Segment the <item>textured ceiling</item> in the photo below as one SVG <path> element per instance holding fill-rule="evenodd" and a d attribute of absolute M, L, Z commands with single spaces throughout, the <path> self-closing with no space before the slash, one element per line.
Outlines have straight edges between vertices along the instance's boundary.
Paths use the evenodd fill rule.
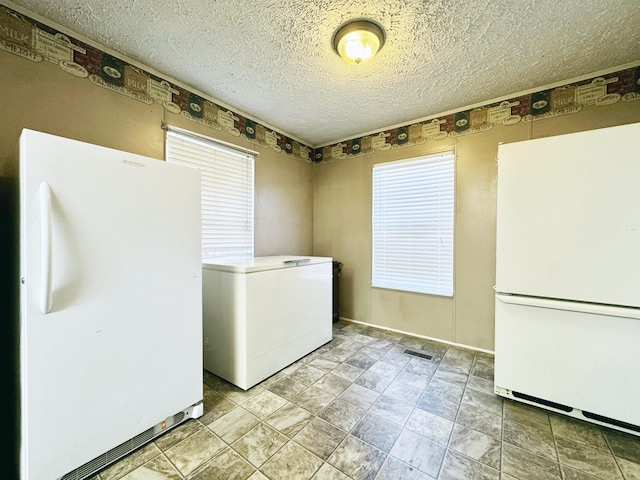
<path fill-rule="evenodd" d="M 12 2 L 195 89 L 237 111 L 264 122 L 312 146 L 320 146 L 376 130 L 457 109 L 488 100 L 640 61 L 640 0 L 632 0 L 360 0 L 178 0 L 167 2 L 150 0 L 17 0 Z M 387 42 L 376 58 L 362 65 L 347 65 L 332 51 L 331 36 L 340 25 L 351 18 L 371 18 L 386 29 Z"/>

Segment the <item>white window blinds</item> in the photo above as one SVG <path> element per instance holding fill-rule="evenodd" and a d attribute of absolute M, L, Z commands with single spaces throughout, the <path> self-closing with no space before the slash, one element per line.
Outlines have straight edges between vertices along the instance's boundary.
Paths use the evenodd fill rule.
<path fill-rule="evenodd" d="M 202 257 L 254 257 L 254 163 L 255 153 L 172 127 L 167 131 L 166 148 L 166 161 L 196 167 L 201 171 L 202 219 Z"/>
<path fill-rule="evenodd" d="M 454 152 L 447 153 L 374 165 L 372 189 L 373 236 L 372 241 L 372 286 L 377 287 L 448 296 L 453 296 L 453 240 L 454 218 Z"/>

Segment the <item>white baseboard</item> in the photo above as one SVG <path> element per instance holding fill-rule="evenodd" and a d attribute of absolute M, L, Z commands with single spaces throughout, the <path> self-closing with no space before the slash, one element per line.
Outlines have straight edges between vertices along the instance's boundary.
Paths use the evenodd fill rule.
<path fill-rule="evenodd" d="M 346 322 L 353 323 L 388 331 L 407 335 L 450 345 L 494 355 L 494 351 L 489 350 L 441 339 L 418 334 L 388 327 L 364 322 L 344 317 L 339 317 L 340 320 L 344 320 Z"/>

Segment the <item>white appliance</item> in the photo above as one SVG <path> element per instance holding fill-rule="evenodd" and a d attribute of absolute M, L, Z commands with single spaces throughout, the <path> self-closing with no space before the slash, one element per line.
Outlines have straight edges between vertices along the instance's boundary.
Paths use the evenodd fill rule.
<path fill-rule="evenodd" d="M 500 395 L 640 436 L 640 277 L 640 123 L 620 126 L 500 145 L 498 152 L 496 297 L 495 308 L 495 392 Z"/>
<path fill-rule="evenodd" d="M 246 390 L 328 342 L 332 340 L 332 257 L 267 256 L 241 259 L 204 259 L 203 266 L 204 368 L 209 371 Z"/>
<path fill-rule="evenodd" d="M 19 143 L 20 179 L 20 392 L 21 424 L 20 467 L 22 480 L 79 479 L 87 477 L 188 418 L 202 415 L 202 335 L 200 241 L 200 180 L 198 171 L 145 157 L 24 129 Z"/>

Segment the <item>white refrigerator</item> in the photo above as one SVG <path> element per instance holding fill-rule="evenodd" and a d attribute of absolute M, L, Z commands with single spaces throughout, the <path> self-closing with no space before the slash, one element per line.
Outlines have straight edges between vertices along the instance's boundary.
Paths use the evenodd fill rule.
<path fill-rule="evenodd" d="M 640 123 L 620 126 L 500 145 L 498 151 L 496 292 L 495 311 L 495 392 L 500 395 L 640 436 L 640 277 Z"/>
<path fill-rule="evenodd" d="M 86 478 L 184 420 L 202 415 L 202 336 L 200 236 L 200 180 L 198 171 L 161 161 L 30 130 L 22 130 L 19 147 L 20 273 L 20 467 L 22 480 L 77 479 Z"/>

